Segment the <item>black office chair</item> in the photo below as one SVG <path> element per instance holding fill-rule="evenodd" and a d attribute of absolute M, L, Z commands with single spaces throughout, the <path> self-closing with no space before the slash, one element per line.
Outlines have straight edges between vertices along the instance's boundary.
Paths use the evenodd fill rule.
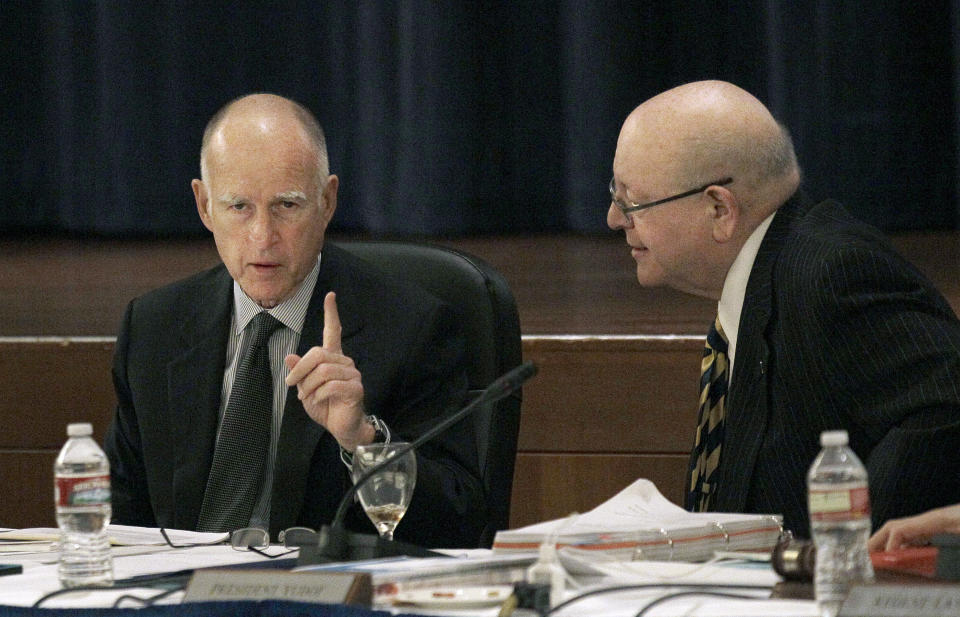
<path fill-rule="evenodd" d="M 466 342 L 470 394 L 476 395 L 499 376 L 520 364 L 522 355 L 519 317 L 512 293 L 503 277 L 488 264 L 476 257 L 445 247 L 411 243 L 379 241 L 343 242 L 338 245 L 390 275 L 411 280 L 453 307 L 462 323 Z M 507 528 L 520 419 L 521 397 L 519 392 L 490 407 L 474 414 L 480 466 L 490 520 L 481 537 L 481 545 L 489 548 L 497 530 Z"/>

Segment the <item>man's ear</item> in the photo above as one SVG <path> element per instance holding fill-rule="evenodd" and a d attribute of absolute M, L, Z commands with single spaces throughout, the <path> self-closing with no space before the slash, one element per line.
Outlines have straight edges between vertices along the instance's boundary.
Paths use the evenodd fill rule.
<path fill-rule="evenodd" d="M 193 191 L 199 215 L 205 227 L 212 232 L 212 222 L 209 209 L 209 203 L 208 192 L 202 181 L 198 179 L 193 179 L 191 183 L 191 187 Z"/>
<path fill-rule="evenodd" d="M 339 181 L 336 175 L 331 174 L 328 178 L 321 195 L 321 202 L 319 205 L 321 209 L 321 214 L 325 226 L 328 225 L 333 216 L 337 206 L 337 201 L 338 185 Z"/>
<path fill-rule="evenodd" d="M 733 193 L 721 186 L 711 186 L 705 191 L 710 217 L 712 221 L 712 234 L 715 241 L 719 243 L 726 243 L 732 239 L 740 222 L 742 214 L 741 207 Z"/>

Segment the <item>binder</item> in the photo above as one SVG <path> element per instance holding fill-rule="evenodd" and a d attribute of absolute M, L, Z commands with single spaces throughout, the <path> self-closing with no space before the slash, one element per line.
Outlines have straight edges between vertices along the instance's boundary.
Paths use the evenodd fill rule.
<path fill-rule="evenodd" d="M 711 559 L 716 551 L 772 552 L 783 530 L 781 516 L 771 514 L 691 513 L 665 499 L 650 480 L 638 479 L 612 498 L 589 512 L 496 533 L 493 545 L 493 552 L 503 554 L 535 552 L 542 542 L 556 543 L 559 550 L 569 546 L 581 556 L 590 554 L 621 560 L 701 561 Z"/>

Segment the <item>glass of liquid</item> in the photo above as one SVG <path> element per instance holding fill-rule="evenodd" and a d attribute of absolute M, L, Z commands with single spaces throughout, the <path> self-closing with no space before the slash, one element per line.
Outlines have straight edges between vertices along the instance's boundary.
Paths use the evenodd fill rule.
<path fill-rule="evenodd" d="M 405 442 L 393 442 L 388 444 L 378 443 L 358 446 L 354 453 L 352 475 L 354 482 L 374 467 L 390 459 L 388 463 L 365 482 L 357 491 L 361 505 L 383 539 L 393 540 L 394 530 L 404 515 L 409 505 L 416 482 L 416 456 L 412 450 L 398 457 L 394 457 L 397 451 L 409 444 Z"/>

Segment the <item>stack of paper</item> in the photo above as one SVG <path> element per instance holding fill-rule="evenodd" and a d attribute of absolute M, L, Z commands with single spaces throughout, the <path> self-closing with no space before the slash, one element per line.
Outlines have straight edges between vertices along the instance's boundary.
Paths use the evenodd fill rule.
<path fill-rule="evenodd" d="M 0 552 L 11 553 L 31 553 L 57 550 L 61 532 L 56 528 L 29 528 L 25 529 L 0 529 Z M 157 528 L 150 528 L 112 524 L 107 526 L 107 532 L 111 545 L 123 547 L 134 546 L 162 546 L 168 544 Z M 218 544 L 229 540 L 229 535 L 225 533 L 208 533 L 169 529 L 165 530 L 170 541 L 177 545 L 197 545 Z"/>
<path fill-rule="evenodd" d="M 558 548 L 571 547 L 584 551 L 591 551 L 621 560 L 664 560 L 698 561 L 710 559 L 716 551 L 772 551 L 782 530 L 782 518 L 777 515 L 759 515 L 716 513 L 691 513 L 673 504 L 661 495 L 651 481 L 639 479 L 605 503 L 584 514 L 496 533 L 493 548 L 496 553 L 523 553 L 535 551 L 542 542 L 556 543 Z"/>
<path fill-rule="evenodd" d="M 443 587 L 457 588 L 465 586 L 490 585 L 518 582 L 524 580 L 526 569 L 536 560 L 534 555 L 509 555 L 503 556 L 489 555 L 489 551 L 477 551 L 472 556 L 418 558 L 400 557 L 393 559 L 380 559 L 367 561 L 303 566 L 297 571 L 341 571 L 370 573 L 375 595 L 382 600 L 394 596 L 400 592 L 415 589 Z"/>

